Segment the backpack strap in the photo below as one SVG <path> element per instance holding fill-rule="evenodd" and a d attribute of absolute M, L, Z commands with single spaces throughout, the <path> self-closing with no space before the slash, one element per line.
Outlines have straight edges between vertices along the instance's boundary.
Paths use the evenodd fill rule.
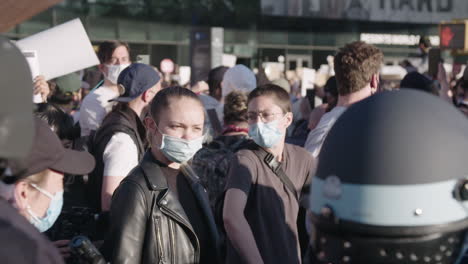
<path fill-rule="evenodd" d="M 280 163 L 276 160 L 274 155 L 268 152 L 264 149 L 261 147 L 256 148 L 251 150 L 256 154 L 259 159 L 266 163 L 269 168 L 277 175 L 285 186 L 293 193 L 295 198 L 296 198 L 296 201 L 299 201 L 299 195 L 293 184 L 282 168 L 281 163 Z"/>

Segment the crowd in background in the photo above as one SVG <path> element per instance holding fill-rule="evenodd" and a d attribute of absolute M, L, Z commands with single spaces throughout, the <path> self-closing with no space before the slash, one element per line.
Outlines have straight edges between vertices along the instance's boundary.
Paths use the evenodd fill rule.
<path fill-rule="evenodd" d="M 0 184 L 0 195 L 34 226 L 49 237 L 62 256 L 47 246 L 47 252 L 35 255 L 37 263 L 83 263 L 77 253 L 71 249 L 70 240 L 79 234 L 88 237 L 107 261 L 117 263 L 329 263 L 310 245 L 322 241 L 309 236 L 312 229 L 310 187 L 324 143 L 334 124 L 353 105 L 385 90 L 380 72 L 384 54 L 374 46 L 361 42 L 348 43 L 334 54 L 334 76 L 330 75 L 323 86 L 301 87 L 301 77 L 283 75 L 270 81 L 261 69 L 255 72 L 244 65 L 217 67 L 211 70 L 206 80 L 192 85 L 178 82 L 169 74 L 163 74 L 153 66 L 131 61 L 131 50 L 126 42 L 107 41 L 100 44 L 97 53 L 100 63 L 96 68 L 70 74 L 48 82 L 38 77 L 35 92 L 42 94 L 45 102 L 35 106 L 35 143 L 25 165 L 8 172 Z M 416 89 L 428 94 L 468 115 L 468 74 L 454 71 L 448 77 L 443 65 L 439 64 L 437 76 L 430 76 L 427 71 L 427 58 L 422 56 L 420 65 L 414 66 L 406 60 L 403 64 L 408 73 L 393 90 Z M 307 91 L 304 97 L 301 92 L 302 87 Z"/>

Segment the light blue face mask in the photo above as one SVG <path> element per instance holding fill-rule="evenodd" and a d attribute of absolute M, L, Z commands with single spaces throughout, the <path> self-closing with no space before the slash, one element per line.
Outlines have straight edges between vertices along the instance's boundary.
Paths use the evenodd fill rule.
<path fill-rule="evenodd" d="M 273 147 L 279 143 L 282 138 L 283 134 L 281 132 L 278 128 L 278 124 L 279 120 L 276 120 L 271 122 L 267 123 L 258 122 L 250 125 L 249 128 L 249 135 L 255 143 L 262 147 L 269 148 Z"/>
<path fill-rule="evenodd" d="M 36 189 L 43 194 L 50 198 L 50 203 L 46 213 L 46 216 L 42 218 L 38 217 L 31 209 L 28 205 L 27 210 L 31 217 L 30 221 L 40 232 L 44 232 L 48 230 L 54 224 L 61 212 L 63 204 L 63 191 L 58 192 L 53 196 L 48 192 L 39 187 L 35 183 L 30 183 L 31 186 Z"/>
<path fill-rule="evenodd" d="M 170 160 L 177 163 L 181 163 L 185 162 L 189 160 L 194 156 L 196 152 L 202 148 L 203 136 L 192 140 L 186 140 L 179 138 L 174 137 L 164 134 L 161 131 L 162 137 L 162 141 L 160 149 L 165 156 Z"/>

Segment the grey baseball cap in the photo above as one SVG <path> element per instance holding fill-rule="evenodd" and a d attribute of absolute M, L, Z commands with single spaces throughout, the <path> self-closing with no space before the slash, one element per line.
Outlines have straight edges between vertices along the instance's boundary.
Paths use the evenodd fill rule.
<path fill-rule="evenodd" d="M 25 158 L 31 148 L 34 130 L 33 123 L 33 105 L 32 98 L 33 82 L 31 73 L 27 62 L 21 51 L 7 38 L 0 36 L 0 75 L 0 87 L 1 91 L 0 102 L 0 158 L 5 159 Z"/>

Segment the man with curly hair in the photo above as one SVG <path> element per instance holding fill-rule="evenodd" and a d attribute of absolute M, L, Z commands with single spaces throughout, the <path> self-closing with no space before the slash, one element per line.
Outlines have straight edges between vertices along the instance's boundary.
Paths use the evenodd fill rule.
<path fill-rule="evenodd" d="M 336 121 L 349 106 L 370 96 L 376 92 L 379 85 L 379 72 L 383 59 L 383 53 L 377 47 L 358 41 L 346 45 L 339 50 L 334 59 L 334 68 L 336 76 L 336 80 L 338 85 L 338 101 L 336 106 L 329 112 L 324 115 L 315 129 L 310 132 L 305 143 L 305 147 L 314 157 L 318 156 L 324 141 L 329 131 Z"/>

